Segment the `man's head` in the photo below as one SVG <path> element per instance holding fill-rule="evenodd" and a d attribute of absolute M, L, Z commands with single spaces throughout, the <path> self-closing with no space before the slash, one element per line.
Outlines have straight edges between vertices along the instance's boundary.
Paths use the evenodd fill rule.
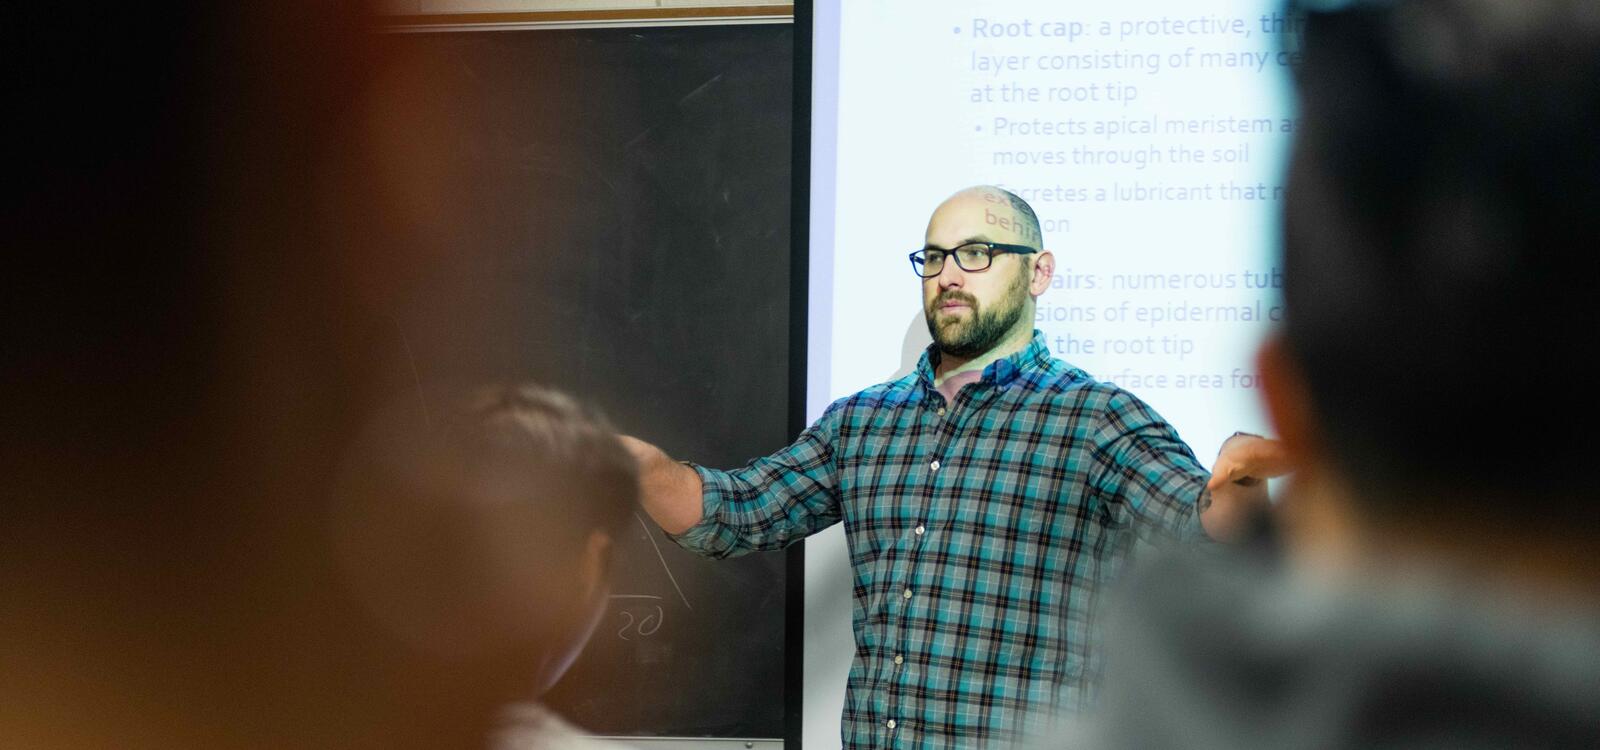
<path fill-rule="evenodd" d="M 1518 528 L 1534 519 L 1568 528 L 1594 528 L 1600 509 L 1587 488 L 1600 441 L 1590 353 L 1600 339 L 1600 308 L 1595 299 L 1600 234 L 1600 14 L 1587 2 L 1488 3 L 1475 0 L 1364 3 L 1307 17 L 1298 81 L 1303 125 L 1293 149 L 1284 224 L 1286 326 L 1282 341 L 1262 353 L 1269 405 L 1290 448 L 1335 471 L 1368 516 L 1479 520 Z"/>
<path fill-rule="evenodd" d="M 529 385 L 503 385 L 479 389 L 453 408 L 430 430 L 412 420 L 380 419 L 350 468 L 335 523 L 342 566 L 358 595 L 385 626 L 427 660 L 473 664 L 487 659 L 510 666 L 506 700 L 541 693 L 559 677 L 581 650 L 606 602 L 612 543 L 637 506 L 637 470 L 632 458 L 603 424 L 564 395 Z"/>
<path fill-rule="evenodd" d="M 1053 255 L 1043 251 L 1041 230 L 1035 213 L 1020 197 L 995 186 L 976 186 L 960 191 L 943 202 L 931 216 L 925 236 L 924 251 L 950 251 L 974 243 L 994 243 L 1032 248 L 1033 253 L 1006 252 L 995 248 L 988 268 L 974 271 L 963 268 L 962 254 L 948 252 L 939 273 L 923 279 L 923 297 L 925 314 L 931 336 L 945 354 L 963 359 L 974 359 L 1001 344 L 1027 335 L 1032 329 L 1034 299 L 1048 288 L 1053 269 Z"/>

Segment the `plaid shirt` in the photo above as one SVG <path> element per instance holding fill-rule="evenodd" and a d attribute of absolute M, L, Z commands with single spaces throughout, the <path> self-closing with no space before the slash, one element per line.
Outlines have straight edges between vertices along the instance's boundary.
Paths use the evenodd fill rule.
<path fill-rule="evenodd" d="M 1082 706 L 1099 671 L 1098 652 L 1092 646 L 1097 593 L 1124 560 L 1136 537 L 1152 540 L 1201 537 L 1198 516 L 1208 475 L 1170 426 L 1139 399 L 1052 358 L 1037 331 L 1029 348 L 986 367 L 979 382 L 965 387 L 948 408 L 932 382 L 938 351 L 931 346 L 913 374 L 837 401 L 790 447 L 729 473 L 695 466 L 704 483 L 704 520 L 676 539 L 681 545 L 712 558 L 782 547 L 841 520 L 845 525 L 854 579 L 852 621 L 856 641 L 842 723 L 845 748 L 977 746 L 1012 740 L 1040 726 L 1055 709 Z"/>

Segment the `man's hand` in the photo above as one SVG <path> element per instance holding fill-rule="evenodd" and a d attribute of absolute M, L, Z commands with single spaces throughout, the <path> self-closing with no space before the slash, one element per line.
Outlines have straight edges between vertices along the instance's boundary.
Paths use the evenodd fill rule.
<path fill-rule="evenodd" d="M 1237 433 L 1223 443 L 1212 471 L 1212 477 L 1206 486 L 1212 497 L 1212 504 L 1200 514 L 1202 526 L 1209 536 L 1219 541 L 1237 541 L 1244 532 L 1247 521 L 1254 514 L 1265 510 L 1269 504 L 1266 479 L 1284 475 L 1291 470 L 1289 458 L 1281 442 L 1243 433 Z"/>
<path fill-rule="evenodd" d="M 662 529 L 672 534 L 681 534 L 700 521 L 703 507 L 701 481 L 695 471 L 677 462 L 654 445 L 626 435 L 618 435 L 622 442 L 638 463 L 640 476 L 641 505 Z"/>

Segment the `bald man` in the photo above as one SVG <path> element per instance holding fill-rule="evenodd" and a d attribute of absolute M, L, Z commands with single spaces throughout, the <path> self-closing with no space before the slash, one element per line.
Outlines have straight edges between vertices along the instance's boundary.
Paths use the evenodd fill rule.
<path fill-rule="evenodd" d="M 1010 741 L 1024 736 L 1058 706 L 1079 707 L 1088 699 L 1101 666 L 1093 642 L 1096 593 L 1114 574 L 1135 540 L 1233 539 L 1250 513 L 1266 504 L 1263 478 L 1282 471 L 1276 442 L 1235 435 L 1209 474 L 1163 418 L 1133 395 L 1050 356 L 1043 335 L 1032 328 L 1037 297 L 1050 287 L 1054 257 L 1043 249 L 1037 217 L 1024 200 L 998 187 L 978 186 L 957 192 L 933 211 L 922 248 L 912 254 L 932 342 L 912 374 L 837 401 L 789 447 L 732 472 L 679 463 L 643 441 L 628 442 L 642 466 L 643 506 L 680 545 L 713 558 L 779 548 L 843 520 L 855 579 L 852 622 L 857 647 L 848 680 L 842 730 L 844 747 L 967 747 Z"/>

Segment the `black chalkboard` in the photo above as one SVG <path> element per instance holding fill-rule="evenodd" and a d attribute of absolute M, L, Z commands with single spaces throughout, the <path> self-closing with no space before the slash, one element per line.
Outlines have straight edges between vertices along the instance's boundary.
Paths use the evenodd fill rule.
<path fill-rule="evenodd" d="M 414 90 L 449 122 L 418 125 L 439 129 L 424 172 L 457 204 L 442 227 L 420 219 L 417 231 L 435 233 L 462 258 L 437 276 L 413 281 L 419 297 L 439 300 L 396 323 L 420 382 L 529 378 L 577 394 L 603 411 L 619 429 L 656 442 L 675 456 L 727 468 L 772 451 L 791 438 L 791 275 L 790 229 L 793 27 L 780 24 L 609 29 L 484 31 L 386 34 L 380 45 L 400 75 L 424 76 Z M 546 700 L 575 723 L 602 735 L 784 737 L 787 552 L 711 562 L 688 554 L 642 517 L 620 546 L 612 605 L 585 654 Z"/>

